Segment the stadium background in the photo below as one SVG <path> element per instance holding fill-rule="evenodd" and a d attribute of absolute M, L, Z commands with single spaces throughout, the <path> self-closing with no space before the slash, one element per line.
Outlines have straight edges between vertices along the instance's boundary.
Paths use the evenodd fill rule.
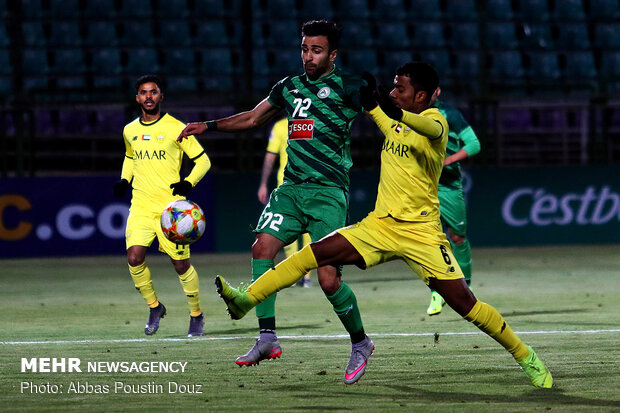
<path fill-rule="evenodd" d="M 120 132 L 125 124 L 136 116 L 133 81 L 146 72 L 163 74 L 169 84 L 163 109 L 184 121 L 213 119 L 251 108 L 268 93 L 270 86 L 285 75 L 302 73 L 299 51 L 299 23 L 312 18 L 333 18 L 344 25 L 338 64 L 353 72 L 370 71 L 388 85 L 395 67 L 408 60 L 427 60 L 438 68 L 445 97 L 462 110 L 481 140 L 482 153 L 466 163 L 471 237 L 473 246 L 620 243 L 620 98 L 620 3 L 616 0 L 414 0 L 254 0 L 250 1 L 198 0 L 0 0 L 0 246 L 0 257 L 121 253 L 124 249 L 122 213 L 129 201 L 112 198 L 111 184 L 119 176 L 124 148 Z M 262 210 L 255 193 L 270 124 L 256 130 L 237 134 L 214 133 L 200 139 L 213 162 L 213 168 L 192 195 L 208 213 L 208 234 L 194 247 L 197 251 L 248 251 L 253 237 L 248 230 Z M 374 205 L 381 138 L 371 122 L 361 116 L 354 124 L 352 149 L 354 161 L 351 194 L 351 219 L 358 220 Z"/>

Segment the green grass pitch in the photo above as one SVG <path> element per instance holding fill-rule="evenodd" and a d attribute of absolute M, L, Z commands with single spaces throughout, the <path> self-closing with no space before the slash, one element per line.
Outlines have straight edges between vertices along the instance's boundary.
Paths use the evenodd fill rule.
<path fill-rule="evenodd" d="M 189 316 L 181 286 L 167 258 L 153 251 L 147 258 L 159 298 L 169 309 L 156 336 L 146 337 L 142 330 L 149 314 L 129 275 L 124 256 L 4 260 L 0 264 L 0 411 L 301 411 L 459 411 L 492 412 L 573 411 L 620 411 L 620 253 L 617 245 L 606 246 L 491 249 L 474 249 L 473 291 L 478 298 L 496 307 L 520 336 L 536 350 L 554 376 L 554 389 L 536 390 L 506 351 L 447 307 L 438 317 L 425 316 L 430 293 L 421 281 L 401 262 L 393 262 L 365 271 L 346 266 L 344 278 L 356 293 L 367 333 L 375 340 L 376 348 L 364 377 L 352 387 L 341 383 L 351 347 L 345 332 L 316 283 L 310 289 L 292 288 L 280 293 L 277 301 L 278 331 L 283 348 L 283 358 L 250 368 L 239 368 L 233 361 L 253 344 L 257 331 L 253 313 L 238 321 L 230 321 L 212 283 L 215 274 L 223 274 L 234 284 L 249 280 L 249 254 L 192 256 L 192 261 L 200 276 L 202 305 L 206 321 L 204 338 L 186 339 Z M 186 362 L 184 372 L 87 372 L 87 363 L 124 362 L 130 363 L 159 362 Z M 21 358 L 63 358 L 79 358 L 82 372 L 21 372 Z"/>

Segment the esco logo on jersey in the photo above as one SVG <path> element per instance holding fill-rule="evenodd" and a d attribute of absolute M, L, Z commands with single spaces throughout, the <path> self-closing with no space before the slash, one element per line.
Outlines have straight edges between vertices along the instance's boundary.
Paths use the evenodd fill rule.
<path fill-rule="evenodd" d="M 314 120 L 310 119 L 305 120 L 289 120 L 289 140 L 308 139 L 313 139 Z"/>

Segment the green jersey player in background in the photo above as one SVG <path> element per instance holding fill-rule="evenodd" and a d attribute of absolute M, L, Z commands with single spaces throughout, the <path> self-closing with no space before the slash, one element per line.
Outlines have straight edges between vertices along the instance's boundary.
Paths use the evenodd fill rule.
<path fill-rule="evenodd" d="M 308 232 L 313 240 L 318 240 L 346 224 L 348 209 L 349 170 L 352 165 L 350 150 L 350 129 L 354 119 L 362 110 L 358 92 L 363 82 L 361 78 L 347 74 L 335 65 L 341 28 L 333 22 L 320 20 L 305 22 L 302 27 L 301 57 L 305 73 L 284 78 L 273 87 L 269 95 L 252 110 L 221 119 L 188 124 L 178 138 L 216 130 L 232 132 L 260 126 L 285 109 L 288 116 L 288 162 L 284 172 L 284 183 L 272 192 L 255 229 L 257 236 L 252 248 L 252 280 L 256 279 L 273 267 L 276 254 L 283 246 L 295 241 L 299 235 Z M 344 377 L 352 377 L 351 384 L 359 379 L 359 375 L 350 375 L 365 364 L 375 344 L 365 334 L 354 292 L 340 279 L 340 272 L 335 266 L 327 265 L 317 269 L 319 284 L 351 337 L 352 345 L 351 358 Z M 276 335 L 274 295 L 257 307 L 256 313 L 259 320 L 260 336 L 250 351 L 236 360 L 239 365 L 256 365 L 262 360 L 280 357 L 282 350 Z"/>
<path fill-rule="evenodd" d="M 480 143 L 475 133 L 458 109 L 438 98 L 442 90 L 438 87 L 434 97 L 436 106 L 449 123 L 449 138 L 446 150 L 446 157 L 439 183 L 438 194 L 440 205 L 441 220 L 448 233 L 448 238 L 455 257 L 464 274 L 467 285 L 471 284 L 472 268 L 471 249 L 469 241 L 466 236 L 467 223 L 465 198 L 464 197 L 460 161 L 480 153 Z M 444 299 L 436 291 L 431 290 L 431 300 L 426 313 L 431 316 L 440 314 L 445 303 Z"/>

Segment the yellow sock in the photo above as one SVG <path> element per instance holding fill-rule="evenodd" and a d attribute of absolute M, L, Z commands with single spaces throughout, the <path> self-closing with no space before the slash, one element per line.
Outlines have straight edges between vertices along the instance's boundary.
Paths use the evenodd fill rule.
<path fill-rule="evenodd" d="M 183 274 L 179 275 L 179 279 L 186 295 L 188 304 L 190 311 L 190 315 L 195 317 L 202 313 L 200 306 L 199 293 L 199 280 L 198 275 L 194 267 L 190 265 L 189 269 Z"/>
<path fill-rule="evenodd" d="M 129 265 L 129 270 L 136 288 L 141 294 L 150 308 L 156 308 L 159 304 L 152 283 L 150 271 L 145 262 L 140 265 L 134 267 L 134 266 Z"/>
<path fill-rule="evenodd" d="M 311 248 L 309 245 L 298 252 L 280 263 L 273 269 L 268 270 L 248 287 L 247 292 L 249 300 L 255 305 L 261 302 L 274 293 L 292 285 L 300 279 L 310 270 L 317 268 L 317 263 Z"/>
<path fill-rule="evenodd" d="M 291 256 L 299 251 L 298 242 L 298 240 L 295 240 L 294 242 L 284 247 L 284 251 L 285 255 L 287 258 Z"/>
<path fill-rule="evenodd" d="M 302 248 L 311 243 L 312 241 L 310 236 L 308 233 L 304 233 L 302 236 Z M 307 272 L 304 276 L 305 279 L 309 279 L 311 278 L 310 273 L 311 272 Z"/>
<path fill-rule="evenodd" d="M 491 306 L 481 301 L 477 301 L 473 308 L 464 318 L 471 322 L 484 332 L 490 336 L 503 346 L 507 351 L 511 353 L 517 362 L 521 361 L 528 356 L 529 351 L 525 345 L 517 335 L 512 330 L 498 311 Z"/>
<path fill-rule="evenodd" d="M 312 242 L 311 239 L 310 235 L 308 233 L 304 233 L 302 236 L 302 248 L 306 246 L 307 245 Z"/>

